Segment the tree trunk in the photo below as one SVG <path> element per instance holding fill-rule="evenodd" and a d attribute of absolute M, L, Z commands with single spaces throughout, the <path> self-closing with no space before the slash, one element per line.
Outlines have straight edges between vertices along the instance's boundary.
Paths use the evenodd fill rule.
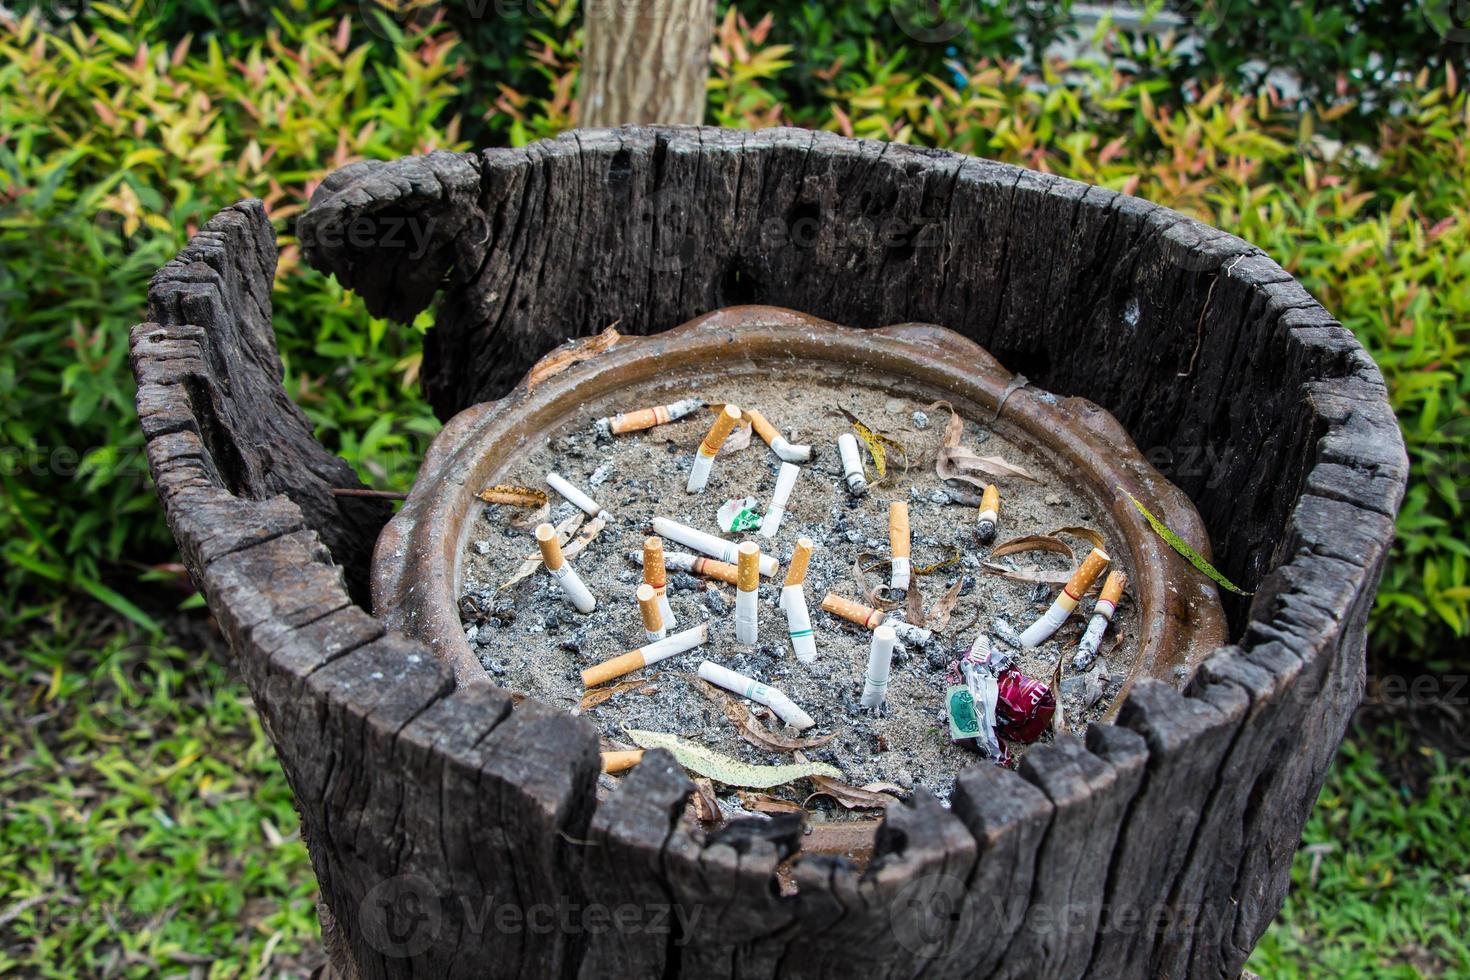
<path fill-rule="evenodd" d="M 581 126 L 600 128 L 635 123 L 696 124 L 703 122 L 714 11 L 713 0 L 589 0 L 586 6 L 586 30 L 582 81 Z"/>

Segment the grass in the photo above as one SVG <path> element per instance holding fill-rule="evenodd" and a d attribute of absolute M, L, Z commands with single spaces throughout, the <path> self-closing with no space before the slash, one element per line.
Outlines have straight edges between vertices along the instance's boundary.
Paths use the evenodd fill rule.
<path fill-rule="evenodd" d="M 0 828 L 0 975 L 153 977 L 177 974 L 235 978 L 297 972 L 295 958 L 316 952 L 315 886 L 289 790 L 245 689 L 220 663 L 220 655 L 157 642 L 98 614 L 56 606 L 18 638 L 0 641 Z"/>
<path fill-rule="evenodd" d="M 305 976 L 320 959 L 313 879 L 288 788 L 245 690 L 208 641 L 155 642 L 112 616 L 54 606 L 10 627 L 0 655 L 0 975 L 153 977 L 184 974 L 210 977 Z M 1470 974 L 1470 762 L 1418 744 L 1401 724 L 1352 731 L 1319 800 L 1295 863 L 1293 895 L 1249 963 L 1262 976 L 1399 977 Z"/>

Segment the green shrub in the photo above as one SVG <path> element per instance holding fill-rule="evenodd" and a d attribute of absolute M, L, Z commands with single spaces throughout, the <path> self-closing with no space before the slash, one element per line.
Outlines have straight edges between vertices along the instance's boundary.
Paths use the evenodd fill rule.
<path fill-rule="evenodd" d="M 419 333 L 369 319 L 355 299 L 300 264 L 289 224 L 323 174 L 349 160 L 464 146 L 457 108 L 478 97 L 486 125 L 518 144 L 574 126 L 581 37 L 577 0 L 542 0 L 526 12 L 525 52 L 508 78 L 477 79 L 454 31 L 435 12 L 425 23 L 367 31 L 359 13 L 334 21 L 304 19 L 328 0 L 295 0 L 264 36 L 232 49 L 228 36 L 252 25 L 231 21 L 204 39 L 157 44 L 156 0 L 134 0 L 127 11 L 93 3 L 86 22 L 43 33 L 33 18 L 0 21 L 0 196 L 0 380 L 12 394 L 0 409 L 4 587 L 50 580 L 136 611 L 107 584 L 168 557 L 170 548 L 143 476 L 125 357 L 126 330 L 142 309 L 146 279 L 210 212 L 244 195 L 265 198 L 283 235 L 275 320 L 290 387 L 329 447 L 347 457 L 373 485 L 403 487 L 434 424 L 416 394 Z M 813 73 L 809 38 L 830 36 L 796 3 L 753 24 L 731 8 L 716 30 L 709 117 L 722 125 L 757 126 L 786 122 L 1000 158 L 1139 194 L 1240 234 L 1268 249 L 1364 341 L 1382 365 L 1409 444 L 1414 475 L 1374 622 L 1375 642 L 1392 649 L 1441 650 L 1470 632 L 1470 549 L 1459 534 L 1470 471 L 1470 370 L 1465 365 L 1470 276 L 1467 236 L 1466 101 L 1453 67 L 1396 81 L 1379 93 L 1370 140 L 1360 140 L 1359 104 L 1347 93 L 1304 109 L 1267 90 L 1247 96 L 1220 82 L 1175 82 L 1191 63 L 1169 39 L 1104 31 L 1094 39 L 1102 57 L 1030 68 L 1030 57 L 953 57 L 934 71 L 934 46 L 870 39 Z M 845 19 L 877 16 L 860 5 L 830 17 L 833 39 L 849 37 Z"/>
<path fill-rule="evenodd" d="M 39 31 L 34 16 L 0 22 L 0 200 L 0 381 L 8 392 L 0 408 L 0 475 L 6 494 L 0 509 L 0 553 L 11 603 L 23 586 L 44 580 L 90 592 L 140 619 L 144 616 L 106 584 L 171 556 L 172 547 L 146 479 L 126 357 L 128 329 L 143 315 L 148 278 L 215 209 L 243 197 L 262 197 L 283 234 L 274 316 L 291 390 L 330 447 L 361 466 L 368 480 L 399 488 L 410 481 L 415 459 L 435 424 L 414 394 L 420 334 L 370 319 L 356 299 L 302 265 L 288 228 L 322 175 L 350 160 L 422 152 L 438 147 L 462 148 L 448 104 L 455 94 L 454 38 L 445 32 L 421 35 L 386 61 L 373 59 L 371 46 L 355 43 L 351 22 L 284 23 L 241 51 L 227 52 L 217 41 L 164 47 L 151 43 L 134 19 L 147 2 L 135 0 L 129 11 L 95 7 L 105 21 L 89 34 L 74 25 L 57 34 Z"/>

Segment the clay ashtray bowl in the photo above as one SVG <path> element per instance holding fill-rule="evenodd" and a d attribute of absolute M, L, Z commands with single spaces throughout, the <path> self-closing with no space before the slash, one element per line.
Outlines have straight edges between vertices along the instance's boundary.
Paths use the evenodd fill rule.
<path fill-rule="evenodd" d="M 610 332 L 560 348 L 543 358 L 505 399 L 468 408 L 452 419 L 429 447 L 412 493 L 379 538 L 373 565 L 373 611 L 387 623 L 425 642 L 453 669 L 459 685 L 493 683 L 465 637 L 458 601 L 464 589 L 466 554 L 483 508 L 478 491 L 506 480 L 517 462 L 555 438 L 618 411 L 675 400 L 712 384 L 798 373 L 837 390 L 856 384 L 898 392 L 922 402 L 947 401 L 965 418 L 984 421 L 998 435 L 1044 459 L 1053 471 L 1068 474 L 1069 489 L 1096 522 L 1119 567 L 1127 568 L 1136 615 L 1137 648 L 1112 704 L 1121 704 L 1134 677 L 1151 676 L 1181 688 L 1196 665 L 1225 639 L 1225 621 L 1214 586 L 1157 536 L 1123 493 L 1131 494 L 1189 542 L 1208 542 L 1203 523 L 1189 499 L 1146 461 L 1118 422 L 1105 410 L 1082 398 L 1060 397 L 1023 385 L 981 347 L 942 327 L 910 323 L 877 330 L 854 330 L 787 310 L 751 306 L 719 310 L 652 337 L 623 337 Z M 853 841 L 871 842 L 871 832 L 850 824 L 808 837 L 806 849 L 854 852 Z M 629 538 L 637 542 L 648 529 L 635 528 Z M 631 547 L 598 540 L 592 547 Z"/>

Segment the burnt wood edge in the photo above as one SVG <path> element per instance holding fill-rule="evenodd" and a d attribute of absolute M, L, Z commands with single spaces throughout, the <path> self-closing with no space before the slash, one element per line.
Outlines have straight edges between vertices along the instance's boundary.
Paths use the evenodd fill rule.
<path fill-rule="evenodd" d="M 1244 832 L 1239 846 L 1228 846 L 1228 816 L 1190 829 L 1190 853 L 1211 859 L 1212 873 L 1169 886 L 1183 900 L 1191 887 L 1205 890 L 1207 913 L 1227 899 L 1242 905 L 1239 914 L 1209 919 L 1210 933 L 1187 930 L 1172 955 L 1210 972 L 1242 961 L 1280 901 L 1296 833 L 1361 687 L 1362 624 L 1390 533 L 1396 496 L 1365 505 L 1357 498 L 1363 485 L 1402 489 L 1403 453 L 1375 370 L 1328 327 L 1313 323 L 1293 338 L 1306 367 L 1348 364 L 1348 376 L 1331 385 L 1302 385 L 1319 451 L 1282 554 L 1291 557 L 1259 589 L 1252 622 L 1239 649 L 1228 648 L 1211 658 L 1185 700 L 1205 700 L 1224 719 L 1236 708 L 1216 705 L 1224 688 L 1251 697 L 1249 719 L 1276 718 L 1275 737 L 1261 736 L 1268 758 L 1237 737 L 1215 779 L 1205 818 L 1228 812 L 1215 805 L 1244 787 Z M 212 454 L 200 436 L 196 408 L 176 391 L 153 390 L 147 407 L 141 385 L 138 407 L 196 423 L 161 428 L 149 436 L 149 460 L 180 546 L 244 663 L 272 661 L 275 642 L 297 672 L 334 657 L 334 641 L 311 630 L 361 617 L 340 594 L 315 619 L 291 596 L 266 592 L 278 561 L 251 568 L 246 557 L 258 549 L 296 548 L 289 565 L 307 565 L 330 581 L 314 583 L 327 596 L 336 573 L 319 547 L 310 549 L 299 510 L 280 498 L 243 501 L 223 489 Z M 394 757 L 391 742 L 448 696 L 439 670 L 401 681 L 419 696 L 394 693 L 381 720 L 371 723 L 382 689 L 346 683 L 364 676 L 356 669 L 346 678 L 327 672 L 313 685 L 305 685 L 292 715 L 262 704 L 302 808 L 308 840 L 317 834 L 307 810 L 334 794 L 367 799 L 344 774 L 320 773 L 323 748 L 335 740 L 378 743 L 377 759 Z M 1031 763 L 1026 777 L 972 770 L 961 779 L 955 810 L 977 844 L 976 876 L 998 865 L 1005 842 L 1025 843 L 1012 851 L 1021 866 L 1040 867 L 1056 804 L 1005 814 L 989 825 L 976 811 L 1006 801 L 964 802 L 967 778 L 1040 781 L 1067 802 L 1066 783 L 1098 778 L 1108 761 L 1070 745 L 1049 753 L 1062 756 L 1054 767 L 1045 756 Z M 808 909 L 831 902 L 824 915 L 855 920 L 872 907 L 861 893 L 866 881 L 834 861 L 804 861 L 796 868 Z M 334 854 L 328 844 L 313 844 L 313 860 L 345 933 L 362 932 L 352 921 L 353 898 L 361 908 L 363 871 L 349 866 L 332 879 L 336 865 L 375 860 L 374 853 Z M 407 654 L 378 636 L 336 654 L 399 674 Z M 1153 709 L 1140 699 L 1125 728 L 1148 729 L 1157 742 L 1164 708 Z M 1162 752 L 1150 754 L 1139 785 L 1166 778 L 1171 767 Z M 435 745 L 423 751 L 443 756 L 443 765 L 465 764 L 455 746 Z M 1311 311 L 1290 297 L 1276 309 L 1278 321 Z M 135 356 L 140 375 L 168 357 Z M 250 682 L 257 698 L 271 699 L 270 688 Z M 1126 863 L 1108 872 L 1116 890 Z M 671 857 L 689 869 L 693 850 Z M 1309 697 L 1301 691 L 1315 677 L 1322 681 Z M 358 619 L 359 639 L 376 627 Z M 239 591 L 242 587 L 258 596 L 252 605 Z M 370 779 L 389 779 L 376 769 Z"/>

